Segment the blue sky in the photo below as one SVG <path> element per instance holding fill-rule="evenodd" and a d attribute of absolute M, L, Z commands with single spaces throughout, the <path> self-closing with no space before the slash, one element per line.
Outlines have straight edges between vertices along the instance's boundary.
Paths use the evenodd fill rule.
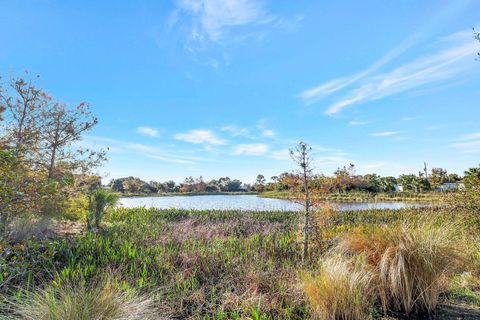
<path fill-rule="evenodd" d="M 359 173 L 376 172 L 383 175 L 419 172 L 425 160 L 430 167 L 444 167 L 458 173 L 480 162 L 479 90 L 480 62 L 475 60 L 480 44 L 474 41 L 471 27 L 480 26 L 480 2 L 473 0 L 440 1 L 436 0 L 372 1 L 203 0 L 155 1 L 61 1 L 46 0 L 14 1 L 0 0 L 0 74 L 5 78 L 20 74 L 25 70 L 41 75 L 39 85 L 62 101 L 73 104 L 88 101 L 101 122 L 82 142 L 83 146 L 110 147 L 109 160 L 100 172 L 107 178 L 135 175 L 148 180 L 182 180 L 187 176 L 219 177 L 228 176 L 251 182 L 259 172 L 268 177 L 294 168 L 288 157 L 288 149 L 301 139 L 313 145 L 316 170 L 329 175 L 339 166 L 355 163 Z"/>

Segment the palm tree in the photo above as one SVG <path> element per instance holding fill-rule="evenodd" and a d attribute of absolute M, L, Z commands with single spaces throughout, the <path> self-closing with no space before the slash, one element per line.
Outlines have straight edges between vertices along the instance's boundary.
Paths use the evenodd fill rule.
<path fill-rule="evenodd" d="M 464 180 L 465 186 L 469 188 L 473 188 L 480 185 L 480 166 L 478 167 L 470 168 L 464 172 Z"/>
<path fill-rule="evenodd" d="M 99 230 L 101 221 L 107 209 L 114 206 L 118 203 L 118 195 L 106 189 L 100 188 L 90 192 L 88 197 L 89 201 L 89 211 L 87 219 L 87 229 L 90 230 L 92 229 L 92 221 L 98 231 Z"/>

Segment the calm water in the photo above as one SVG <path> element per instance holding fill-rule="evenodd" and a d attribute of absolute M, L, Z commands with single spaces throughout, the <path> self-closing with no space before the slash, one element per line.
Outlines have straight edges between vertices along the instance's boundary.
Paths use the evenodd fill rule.
<path fill-rule="evenodd" d="M 203 195 L 201 196 L 180 196 L 148 197 L 120 198 L 120 204 L 124 207 L 130 208 L 142 206 L 163 209 L 173 208 L 182 209 L 188 209 L 207 210 L 211 209 L 224 210 L 258 210 L 281 211 L 294 211 L 303 208 L 298 204 L 288 200 L 264 198 L 257 197 L 256 195 Z M 421 204 L 402 202 L 373 202 L 351 203 L 344 202 L 340 203 L 331 203 L 332 207 L 338 210 L 354 210 L 377 209 L 397 209 L 422 206 Z"/>

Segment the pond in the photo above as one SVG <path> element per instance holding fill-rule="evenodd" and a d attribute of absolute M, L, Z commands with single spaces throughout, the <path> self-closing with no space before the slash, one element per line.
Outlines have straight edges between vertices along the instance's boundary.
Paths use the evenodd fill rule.
<path fill-rule="evenodd" d="M 148 197 L 133 197 L 120 199 L 120 205 L 127 208 L 138 207 L 151 207 L 161 209 L 167 209 L 171 208 L 182 209 L 211 210 L 246 210 L 269 211 L 294 211 L 302 209 L 301 205 L 289 200 L 266 198 L 257 197 L 256 195 L 200 195 L 198 196 L 170 196 Z M 334 209 L 343 211 L 350 210 L 383 209 L 396 209 L 425 206 L 424 204 L 405 202 L 382 201 L 380 202 L 349 202 L 329 203 Z"/>

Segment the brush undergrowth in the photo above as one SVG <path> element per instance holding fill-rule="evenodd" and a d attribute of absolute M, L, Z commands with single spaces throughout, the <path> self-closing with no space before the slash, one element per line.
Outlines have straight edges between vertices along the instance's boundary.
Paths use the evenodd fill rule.
<path fill-rule="evenodd" d="M 174 317 L 197 319 L 305 319 L 316 315 L 315 309 L 299 284 L 299 272 L 318 275 L 318 260 L 324 252 L 334 248 L 339 237 L 349 233 L 370 234 L 384 225 L 395 225 L 409 217 L 432 213 L 435 209 L 373 210 L 332 213 L 324 223 L 321 237 L 322 245 L 312 246 L 310 263 L 301 264 L 301 247 L 298 241 L 298 215 L 292 212 L 207 211 L 164 210 L 137 208 L 115 210 L 106 215 L 101 232 L 80 234 L 73 237 L 63 237 L 44 240 L 33 239 L 15 243 L 0 243 L 0 295 L 27 299 L 29 291 L 44 290 L 45 285 L 60 278 L 70 283 L 77 283 L 81 278 L 89 288 L 90 283 L 109 270 L 115 270 L 117 284 L 124 290 L 134 290 L 142 296 L 148 295 L 159 301 L 155 305 L 158 314 Z M 331 277 L 340 277 L 337 281 L 350 281 L 349 274 L 335 275 L 331 272 Z M 336 269 L 324 262 L 321 267 L 325 270 Z M 363 285 L 363 280 L 358 282 L 360 289 Z"/>

